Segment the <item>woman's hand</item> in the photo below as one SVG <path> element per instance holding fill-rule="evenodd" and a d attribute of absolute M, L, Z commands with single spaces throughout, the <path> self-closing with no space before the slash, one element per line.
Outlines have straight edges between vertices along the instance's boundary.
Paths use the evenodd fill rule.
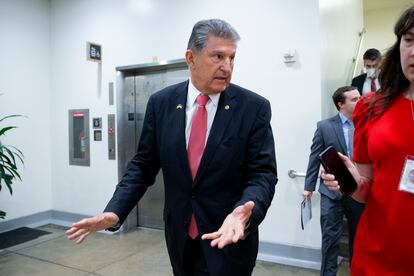
<path fill-rule="evenodd" d="M 372 164 L 355 164 L 346 156 L 338 152 L 340 157 L 356 181 L 358 185 L 357 190 L 351 195 L 355 200 L 359 202 L 365 202 L 368 195 L 370 189 L 370 185 L 372 181 Z M 340 191 L 340 187 L 333 174 L 326 173 L 322 167 L 321 172 L 321 178 L 323 179 L 326 186 L 329 190 L 336 191 Z"/>
<path fill-rule="evenodd" d="M 322 167 L 321 172 L 321 177 L 324 181 L 325 185 L 327 186 L 329 190 L 335 191 L 339 191 L 340 187 L 333 174 L 326 173 L 324 169 Z M 350 159 L 346 156 L 338 152 L 338 154 L 358 184 L 358 179 L 361 177 L 357 169 Z"/>

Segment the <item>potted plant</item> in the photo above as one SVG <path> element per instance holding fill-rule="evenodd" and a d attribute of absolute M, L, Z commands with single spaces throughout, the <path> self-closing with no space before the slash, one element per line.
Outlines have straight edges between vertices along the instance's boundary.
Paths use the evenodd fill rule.
<path fill-rule="evenodd" d="M 20 159 L 20 163 L 24 164 L 23 158 L 23 154 L 20 150 L 15 147 L 10 145 L 6 145 L 1 142 L 1 138 L 9 131 L 18 127 L 12 126 L 1 127 L 1 124 L 0 125 L 0 191 L 2 190 L 4 183 L 12 196 L 12 183 L 17 179 L 21 180 L 21 177 L 18 171 L 17 163 Z M 21 117 L 21 115 L 10 115 L 0 119 L 0 123 L 1 123 L 5 120 L 9 118 L 16 117 Z M 0 219 L 4 219 L 7 213 L 0 209 Z"/>

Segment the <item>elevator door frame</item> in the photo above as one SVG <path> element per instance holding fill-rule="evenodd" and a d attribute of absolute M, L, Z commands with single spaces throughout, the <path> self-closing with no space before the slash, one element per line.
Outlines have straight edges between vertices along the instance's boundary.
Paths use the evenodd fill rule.
<path fill-rule="evenodd" d="M 144 112 L 142 109 L 142 101 L 138 102 L 141 104 L 140 108 L 142 112 L 137 113 L 137 92 L 136 90 L 137 78 L 142 77 L 160 74 L 166 74 L 169 72 L 188 70 L 185 59 L 178 59 L 160 63 L 152 63 L 116 67 L 117 75 L 116 87 L 117 95 L 117 126 L 118 124 L 117 139 L 118 167 L 118 179 L 121 180 L 126 168 L 127 164 L 135 153 L 139 140 L 140 133 L 142 128 L 139 124 L 143 122 Z M 141 211 L 149 208 L 140 203 L 131 211 L 123 225 L 122 230 L 125 230 L 141 226 L 150 228 L 163 229 L 162 212 L 164 201 L 162 198 L 162 203 L 155 212 L 158 212 L 157 217 L 153 218 L 147 216 Z M 155 184 L 148 189 L 160 189 L 160 187 L 153 187 L 154 185 L 162 185 L 162 194 L 164 190 L 161 170 L 157 176 Z M 130 97 L 129 101 L 133 100 L 134 106 L 129 105 L 127 97 Z M 132 126 L 134 129 L 132 138 L 131 130 Z M 146 201 L 145 194 L 142 201 Z M 150 94 L 152 94 L 157 91 L 151 91 Z M 152 192 L 147 190 L 146 194 Z M 174 83 L 167 83 L 167 86 Z M 144 105 L 146 107 L 147 99 Z M 134 80 L 132 85 L 131 79 Z"/>

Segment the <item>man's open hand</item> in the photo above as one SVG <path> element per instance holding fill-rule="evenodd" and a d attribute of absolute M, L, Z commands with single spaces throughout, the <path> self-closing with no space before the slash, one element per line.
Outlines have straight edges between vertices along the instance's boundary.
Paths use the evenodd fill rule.
<path fill-rule="evenodd" d="M 238 242 L 244 235 L 246 225 L 250 218 L 254 205 L 254 201 L 249 201 L 242 205 L 237 207 L 227 216 L 219 230 L 215 232 L 202 235 L 202 240 L 211 240 L 211 246 L 214 247 L 216 246 L 220 249 L 229 244 Z"/>
<path fill-rule="evenodd" d="M 67 238 L 70 240 L 74 240 L 78 244 L 82 243 L 86 238 L 88 236 L 98 231 L 106 229 L 115 225 L 119 220 L 118 216 L 114 213 L 110 212 L 106 212 L 95 216 L 90 218 L 82 219 L 81 221 L 74 223 L 70 229 L 66 231 Z"/>

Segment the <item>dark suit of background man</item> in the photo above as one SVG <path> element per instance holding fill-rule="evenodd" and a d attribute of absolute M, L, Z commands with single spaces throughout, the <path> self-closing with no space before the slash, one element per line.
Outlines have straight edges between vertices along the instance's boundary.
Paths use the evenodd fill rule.
<path fill-rule="evenodd" d="M 339 112 L 333 117 L 321 121 L 317 123 L 317 128 L 312 143 L 307 172 L 305 180 L 304 197 L 310 198 L 315 188 L 319 173 L 320 167 L 319 154 L 328 147 L 332 146 L 340 152 L 350 157 L 352 153 L 353 127 L 351 118 L 356 104 L 360 96 L 355 87 L 346 86 L 338 89 L 332 96 L 335 105 Z M 321 275 L 325 276 L 336 275 L 338 267 L 337 260 L 340 240 L 342 233 L 342 222 L 344 213 L 348 221 L 349 231 L 349 243 L 350 259 L 352 258 L 353 242 L 356 231 L 357 224 L 364 207 L 364 205 L 356 201 L 350 197 L 344 199 L 339 192 L 334 192 L 327 189 L 322 180 L 320 182 L 319 191 L 321 195 L 321 216 L 320 220 L 322 235 L 322 252 Z"/>
<path fill-rule="evenodd" d="M 379 72 L 378 68 L 381 61 L 381 54 L 378 49 L 371 48 L 366 51 L 363 56 L 363 60 L 364 68 L 366 69 L 366 73 L 360 75 L 353 78 L 351 85 L 357 87 L 357 88 L 361 95 L 371 92 L 377 92 L 380 88 L 380 84 L 378 78 Z"/>
<path fill-rule="evenodd" d="M 148 103 L 139 145 L 136 155 L 130 162 L 124 175 L 103 214 L 76 223 L 67 232 L 68 238 L 80 243 L 90 234 L 98 230 L 119 226 L 149 186 L 153 184 L 157 173 L 162 167 L 165 189 L 165 205 L 164 209 L 165 237 L 174 275 L 209 275 L 213 276 L 236 275 L 251 275 L 258 252 L 258 226 L 264 218 L 273 198 L 277 178 L 274 141 L 270 123 L 271 115 L 270 104 L 266 99 L 246 89 L 230 83 L 239 35 L 229 24 L 221 20 L 203 20 L 194 25 L 185 56 L 190 72 L 190 80 L 166 88 L 151 96 Z"/>

